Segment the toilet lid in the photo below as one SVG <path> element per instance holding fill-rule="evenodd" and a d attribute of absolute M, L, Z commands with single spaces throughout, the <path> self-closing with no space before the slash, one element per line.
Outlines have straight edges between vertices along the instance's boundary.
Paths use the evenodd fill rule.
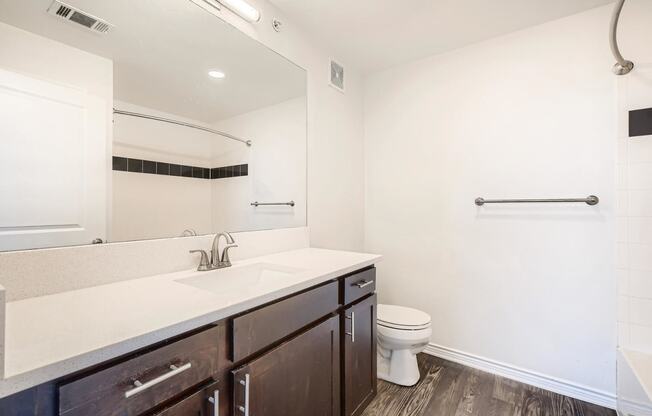
<path fill-rule="evenodd" d="M 431 317 L 426 313 L 416 309 L 401 306 L 393 305 L 378 304 L 377 315 L 377 321 L 379 325 L 392 328 L 399 329 L 414 330 L 423 329 L 429 327 L 431 322 Z"/>

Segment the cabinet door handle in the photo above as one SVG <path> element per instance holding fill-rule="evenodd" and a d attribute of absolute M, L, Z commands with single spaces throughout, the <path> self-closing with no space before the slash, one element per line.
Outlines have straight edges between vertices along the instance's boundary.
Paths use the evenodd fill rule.
<path fill-rule="evenodd" d="M 158 377 L 147 382 L 143 383 L 138 380 L 134 380 L 133 384 L 135 387 L 129 390 L 124 393 L 125 398 L 129 398 L 158 384 L 187 370 L 191 368 L 192 364 L 190 362 L 178 367 L 175 365 L 169 365 L 170 371 Z"/>
<path fill-rule="evenodd" d="M 214 411 L 213 412 L 213 416 L 219 416 L 219 390 L 215 390 L 213 393 L 213 396 L 208 398 L 208 400 L 213 406 Z"/>
<path fill-rule="evenodd" d="M 373 280 L 369 281 L 363 280 L 353 284 L 359 288 L 363 288 L 368 286 L 374 283 L 374 281 Z"/>
<path fill-rule="evenodd" d="M 355 341 L 355 313 L 353 312 L 351 312 L 351 316 L 350 317 L 346 316 L 345 315 L 346 319 L 350 319 L 351 321 L 351 332 L 345 332 L 345 334 L 351 336 L 351 342 L 354 343 Z"/>
<path fill-rule="evenodd" d="M 244 386 L 244 406 L 239 406 L 238 408 L 244 415 L 245 416 L 249 416 L 249 396 L 250 380 L 250 376 L 249 374 L 245 374 L 245 379 L 240 381 L 239 383 Z"/>

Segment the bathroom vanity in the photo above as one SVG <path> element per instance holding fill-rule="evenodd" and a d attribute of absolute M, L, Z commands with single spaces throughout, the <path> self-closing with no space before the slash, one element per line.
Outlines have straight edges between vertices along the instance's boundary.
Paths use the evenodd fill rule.
<path fill-rule="evenodd" d="M 241 32 L 212 0 L 158 0 L 155 5 L 127 0 L 80 0 L 71 5 L 57 0 L 22 1 L 4 1 L 0 18 L 0 44 L 12 46 L 0 55 L 0 99 L 8 122 L 0 125 L 3 189 L 0 220 L 0 416 L 232 415 L 237 416 L 359 415 L 376 392 L 376 329 L 375 264 L 381 256 L 307 248 L 307 70 L 255 40 L 257 31 Z M 218 261 L 199 260 L 197 252 L 225 230 L 240 233 L 231 268 L 227 248 Z"/>
<path fill-rule="evenodd" d="M 53 362 L 0 382 L 3 393 L 16 388 L 14 384 L 39 383 L 0 400 L 0 415 L 91 415 L 100 416 L 123 415 L 284 415 L 359 415 L 376 393 L 376 323 L 375 264 L 379 256 L 317 249 L 303 249 L 239 262 L 230 268 L 208 272 L 185 272 L 113 284 L 44 297 L 41 306 L 62 319 L 66 314 L 83 312 L 73 307 L 60 305 L 65 311 L 52 310 L 53 302 L 74 300 L 69 296 L 90 297 L 102 295 L 110 298 L 95 310 L 89 310 L 86 317 L 67 316 L 69 332 L 77 320 L 102 325 L 97 313 L 103 310 L 111 314 L 104 328 L 91 328 L 68 339 L 68 350 L 59 357 L 39 357 L 41 362 L 48 358 Z M 168 327 L 90 352 L 77 354 L 75 341 L 112 331 L 118 319 L 128 326 L 129 315 L 139 309 L 130 303 L 139 285 L 145 285 L 165 299 L 165 288 L 172 288 L 180 296 L 195 296 L 193 311 L 189 306 L 178 308 L 155 302 L 143 306 L 140 318 L 145 326 L 149 315 L 167 309 L 171 322 L 178 321 L 185 330 L 172 336 Z M 6 356 L 9 363 L 30 360 L 29 347 Z M 101 356 L 110 355 L 130 345 L 146 344 L 129 352 L 100 361 Z M 122 293 L 123 303 L 106 310 L 115 293 Z M 61 337 L 62 330 L 47 327 L 45 321 L 42 330 Z M 52 339 L 53 346 L 67 340 Z M 40 347 L 43 355 L 49 347 Z M 12 338 L 27 339 L 24 335 Z"/>

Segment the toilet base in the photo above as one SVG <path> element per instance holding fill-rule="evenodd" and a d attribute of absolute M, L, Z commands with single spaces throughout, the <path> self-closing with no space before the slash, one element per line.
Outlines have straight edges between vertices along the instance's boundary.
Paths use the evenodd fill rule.
<path fill-rule="evenodd" d="M 397 385 L 406 386 L 413 386 L 419 381 L 420 377 L 416 356 L 410 349 L 406 349 L 389 351 L 379 347 L 377 357 L 377 372 L 378 378 Z"/>

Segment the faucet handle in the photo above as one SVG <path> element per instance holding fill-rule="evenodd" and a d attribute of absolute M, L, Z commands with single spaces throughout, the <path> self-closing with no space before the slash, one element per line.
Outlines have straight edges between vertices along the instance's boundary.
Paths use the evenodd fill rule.
<path fill-rule="evenodd" d="M 200 253 L 201 255 L 200 263 L 197 269 L 199 271 L 204 271 L 211 270 L 211 265 L 208 254 L 205 250 L 190 250 L 189 252 L 192 254 L 196 253 Z"/>
<path fill-rule="evenodd" d="M 232 265 L 231 264 L 229 256 L 229 249 L 231 248 L 238 247 L 238 245 L 236 244 L 229 244 L 223 249 L 222 254 L 222 259 L 221 257 L 220 262 L 224 267 L 228 267 Z"/>

